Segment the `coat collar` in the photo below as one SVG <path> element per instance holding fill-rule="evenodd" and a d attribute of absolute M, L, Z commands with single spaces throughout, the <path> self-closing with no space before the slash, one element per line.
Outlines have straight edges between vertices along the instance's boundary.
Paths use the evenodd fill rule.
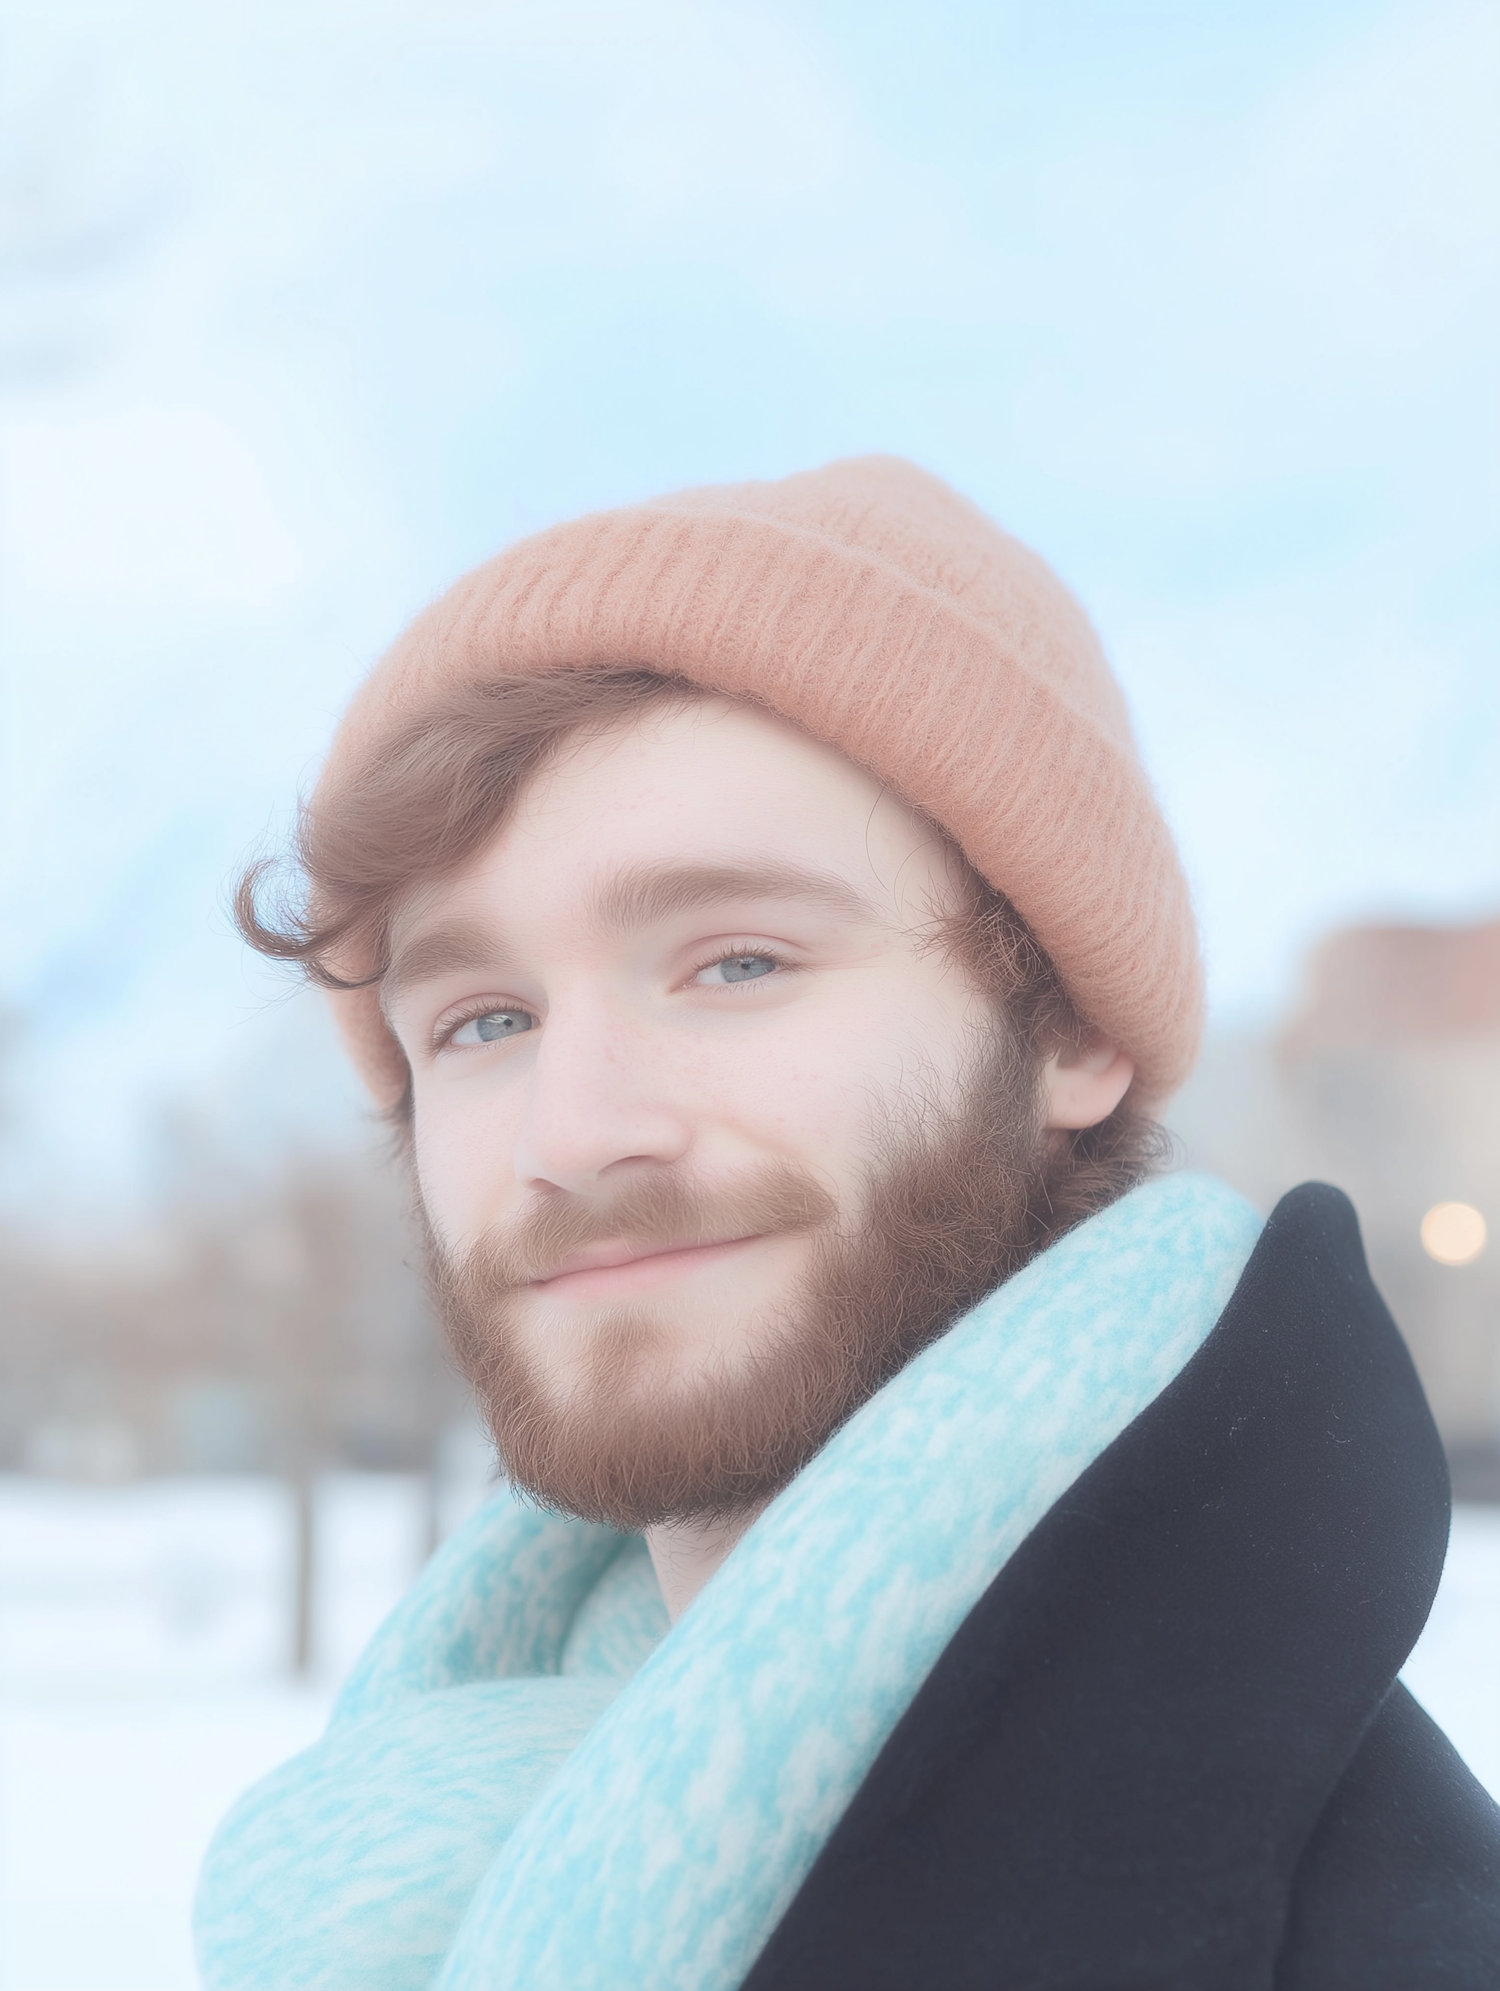
<path fill-rule="evenodd" d="M 973 1609 L 897 1726 L 748 1979 L 744 1991 L 829 1991 L 829 1986 L 1120 1986 L 1264 1987 L 1270 1985 L 1298 1860 L 1427 1616 L 1445 1550 L 1449 1495 L 1443 1454 L 1407 1351 L 1367 1273 L 1352 1207 L 1338 1191 L 1310 1184 L 1278 1206 L 1214 1332 L 1178 1376 L 1063 1494 Z"/>

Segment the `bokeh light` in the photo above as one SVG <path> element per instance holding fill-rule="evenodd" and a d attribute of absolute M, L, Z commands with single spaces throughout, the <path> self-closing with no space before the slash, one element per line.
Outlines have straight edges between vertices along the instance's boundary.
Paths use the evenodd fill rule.
<path fill-rule="evenodd" d="M 1427 1254 L 1441 1264 L 1456 1266 L 1469 1264 L 1480 1256 L 1487 1242 L 1487 1225 L 1481 1212 L 1467 1203 L 1451 1201 L 1436 1204 L 1425 1213 L 1421 1225 L 1421 1241 Z"/>

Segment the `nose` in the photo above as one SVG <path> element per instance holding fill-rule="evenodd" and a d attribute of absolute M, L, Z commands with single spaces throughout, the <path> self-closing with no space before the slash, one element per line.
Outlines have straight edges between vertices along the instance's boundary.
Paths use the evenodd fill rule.
<path fill-rule="evenodd" d="M 555 1008 L 546 1020 L 531 1073 L 514 1155 L 516 1180 L 525 1187 L 552 1187 L 586 1195 L 596 1190 L 610 1171 L 642 1163 L 669 1164 L 681 1160 L 691 1142 L 691 1128 L 680 1102 L 670 1098 L 665 1065 L 640 1033 L 629 1032 L 617 1019 Z"/>

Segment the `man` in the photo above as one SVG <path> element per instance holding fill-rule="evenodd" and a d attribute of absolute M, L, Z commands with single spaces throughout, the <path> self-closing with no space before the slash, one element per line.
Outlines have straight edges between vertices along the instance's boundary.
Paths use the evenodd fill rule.
<path fill-rule="evenodd" d="M 1407 1355 L 1365 1271 L 1352 1212 L 1335 1191 L 1302 1189 L 1263 1223 L 1218 1183 L 1163 1173 L 1149 1110 L 1187 1074 L 1199 1030 L 1199 980 L 1188 898 L 1112 680 L 1078 608 L 1041 564 L 931 478 L 877 459 L 768 484 L 700 491 L 556 528 L 483 567 L 425 613 L 356 697 L 299 833 L 303 896 L 271 911 L 256 872 L 239 896 L 246 935 L 331 989 L 350 1050 L 406 1150 L 436 1299 L 511 1486 L 443 1549 L 354 1671 L 323 1742 L 250 1793 L 220 1831 L 199 1897 L 199 1954 L 210 1986 L 752 1987 L 1474 1987 L 1500 1982 L 1500 1814 L 1395 1679 L 1432 1600 L 1447 1530 L 1444 1461 Z"/>

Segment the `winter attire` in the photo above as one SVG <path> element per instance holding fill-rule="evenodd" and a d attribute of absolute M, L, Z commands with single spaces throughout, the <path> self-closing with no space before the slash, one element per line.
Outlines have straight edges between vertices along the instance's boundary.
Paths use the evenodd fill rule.
<path fill-rule="evenodd" d="M 1081 608 L 1041 560 L 934 478 L 898 459 L 868 457 L 779 481 L 700 489 L 563 524 L 510 548 L 463 579 L 421 616 L 361 686 L 340 728 L 313 807 L 355 783 L 440 686 L 585 668 L 650 669 L 765 705 L 871 770 L 942 825 L 982 875 L 1012 899 L 1056 965 L 1079 1011 L 1136 1060 L 1136 1099 L 1150 1103 L 1177 1088 L 1193 1063 L 1201 1024 L 1201 979 L 1188 888 L 1132 739 L 1125 703 Z M 336 1005 L 352 1056 L 381 1105 L 401 1097 L 406 1065 L 368 988 L 343 996 Z"/>
<path fill-rule="evenodd" d="M 1301 1189 L 1266 1224 L 1222 1185 L 1182 1176 L 1147 1184 L 1061 1238 L 892 1378 L 772 1503 L 672 1630 L 641 1544 L 499 1499 L 438 1554 L 350 1678 L 323 1742 L 254 1789 L 220 1829 L 200 1889 L 197 1939 L 210 1991 L 981 1991 L 1491 1991 L 1500 1981 L 1500 1814 L 1395 1680 L 1436 1589 L 1448 1514 L 1443 1457 L 1408 1356 L 1367 1276 L 1351 1211 L 1336 1191 Z M 425 613 L 365 683 L 340 731 L 313 808 L 357 784 L 442 686 L 583 667 L 649 669 L 766 705 L 870 769 L 935 819 L 1031 923 L 1081 1013 L 1136 1059 L 1138 1099 L 1160 1098 L 1186 1075 L 1199 1035 L 1200 981 L 1187 891 L 1106 666 L 1082 613 L 1041 563 L 929 476 L 874 458 L 783 481 L 693 492 L 554 528 L 481 567 Z M 379 1104 L 401 1096 L 406 1066 L 368 987 L 337 997 L 345 1039 Z"/>
<path fill-rule="evenodd" d="M 681 1991 L 1179 1986 L 1197 1991 L 1404 1991 L 1427 1984 L 1481 1991 L 1500 1973 L 1500 1814 L 1395 1679 L 1437 1586 L 1448 1513 L 1443 1457 L 1405 1350 L 1366 1274 L 1351 1211 L 1336 1191 L 1299 1190 L 1265 1227 L 1234 1194 L 1200 1177 L 1150 1183 L 1059 1241 L 891 1380 L 770 1507 L 670 1633 L 641 1551 L 604 1531 L 496 1502 L 443 1551 L 355 1670 L 323 1742 L 250 1793 L 220 1830 L 199 1896 L 199 1951 L 209 1987 L 483 1991 Z"/>

